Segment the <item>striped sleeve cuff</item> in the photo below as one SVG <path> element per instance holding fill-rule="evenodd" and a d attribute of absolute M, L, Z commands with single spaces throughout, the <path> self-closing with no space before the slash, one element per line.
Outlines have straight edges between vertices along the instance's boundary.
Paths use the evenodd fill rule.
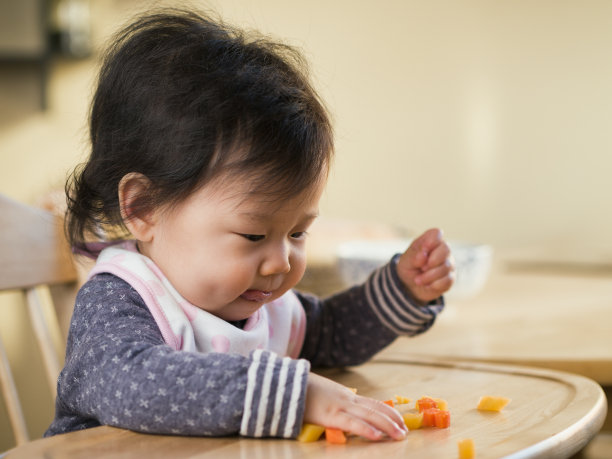
<path fill-rule="evenodd" d="M 444 307 L 443 296 L 425 306 L 419 306 L 410 298 L 397 274 L 396 265 L 400 255 L 396 255 L 390 262 L 372 273 L 365 285 L 366 298 L 369 304 L 381 322 L 398 335 L 415 335 L 425 331 L 432 326 L 435 319 Z"/>
<path fill-rule="evenodd" d="M 249 368 L 243 415 L 241 423 L 240 434 L 249 437 L 272 437 L 295 438 L 300 433 L 304 411 L 307 378 L 310 368 L 309 362 L 303 359 L 297 360 L 286 357 L 280 357 L 271 351 L 261 350 L 251 352 L 251 363 Z"/>

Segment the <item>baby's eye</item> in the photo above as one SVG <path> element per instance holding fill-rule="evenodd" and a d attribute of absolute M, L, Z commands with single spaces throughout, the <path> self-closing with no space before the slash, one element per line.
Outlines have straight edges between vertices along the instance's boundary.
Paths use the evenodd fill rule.
<path fill-rule="evenodd" d="M 248 240 L 253 242 L 257 242 L 262 240 L 266 237 L 263 235 L 245 234 L 241 234 L 241 236 Z"/>
<path fill-rule="evenodd" d="M 291 234 L 291 237 L 295 239 L 302 239 L 306 237 L 307 233 L 306 231 L 299 231 L 301 232 L 296 232 Z"/>

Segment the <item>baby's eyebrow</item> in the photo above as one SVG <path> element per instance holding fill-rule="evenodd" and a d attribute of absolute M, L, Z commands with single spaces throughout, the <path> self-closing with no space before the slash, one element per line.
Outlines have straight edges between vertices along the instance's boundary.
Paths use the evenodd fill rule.
<path fill-rule="evenodd" d="M 260 221 L 268 219 L 270 215 L 268 213 L 253 211 L 241 211 L 237 213 L 242 217 L 243 217 L 247 218 L 251 220 Z"/>
<path fill-rule="evenodd" d="M 270 214 L 262 212 L 254 211 L 243 211 L 238 214 L 244 217 L 254 221 L 265 221 L 270 218 Z M 319 217 L 319 210 L 311 212 L 306 212 L 302 217 L 302 221 L 308 221 L 313 220 Z"/>
<path fill-rule="evenodd" d="M 319 217 L 319 213 L 318 211 L 314 211 L 312 212 L 308 212 L 304 214 L 303 218 L 308 220 L 313 219 L 315 219 Z"/>

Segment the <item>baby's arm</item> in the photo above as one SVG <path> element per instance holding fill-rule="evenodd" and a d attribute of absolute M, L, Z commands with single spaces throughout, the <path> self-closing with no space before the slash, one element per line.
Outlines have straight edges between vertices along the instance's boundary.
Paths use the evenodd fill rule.
<path fill-rule="evenodd" d="M 313 366 L 332 366 L 355 365 L 366 361 L 389 344 L 400 335 L 413 336 L 424 332 L 431 327 L 443 307 L 443 302 L 441 297 L 424 306 L 419 305 L 406 290 L 397 273 L 397 264 L 400 257 L 398 254 L 386 265 L 375 271 L 364 284 L 358 285 L 325 299 L 302 293 L 296 292 L 306 312 L 307 321 L 305 341 L 300 356 L 309 360 Z"/>
<path fill-rule="evenodd" d="M 104 424 L 145 432 L 190 435 L 230 435 L 296 437 L 301 426 L 309 365 L 307 361 L 282 358 L 268 351 L 256 351 L 247 357 L 234 354 L 204 354 L 176 351 L 166 345 L 151 315 L 136 292 L 121 280 L 110 275 L 98 275 L 97 281 L 87 284 L 77 301 L 69 339 L 66 365 L 59 378 L 56 419 L 47 433 L 52 434 Z"/>
<path fill-rule="evenodd" d="M 442 299 L 438 298 L 426 306 L 420 306 L 406 290 L 397 272 L 397 264 L 400 256 L 396 255 L 392 261 L 374 272 L 366 282 L 326 299 L 322 300 L 314 296 L 296 292 L 305 310 L 307 319 L 306 335 L 301 357 L 308 359 L 315 366 L 342 366 L 362 363 L 381 350 L 400 335 L 415 335 L 423 332 L 430 327 L 443 307 Z M 354 394 L 346 388 L 330 380 L 313 373 L 309 375 L 304 419 L 308 422 L 341 429 L 376 441 L 385 434 L 395 439 L 402 439 L 405 435 L 404 424 L 396 410 L 379 401 Z"/>

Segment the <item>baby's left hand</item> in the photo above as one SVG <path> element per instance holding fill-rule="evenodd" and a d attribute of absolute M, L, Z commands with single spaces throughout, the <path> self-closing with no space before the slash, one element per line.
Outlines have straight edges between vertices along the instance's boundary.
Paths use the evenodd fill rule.
<path fill-rule="evenodd" d="M 434 228 L 428 230 L 412 242 L 408 249 L 402 254 L 398 262 L 397 271 L 400 278 L 414 299 L 423 304 L 427 303 L 439 297 L 451 287 L 454 281 L 455 270 L 454 261 L 449 246 L 443 239 L 442 231 Z"/>

